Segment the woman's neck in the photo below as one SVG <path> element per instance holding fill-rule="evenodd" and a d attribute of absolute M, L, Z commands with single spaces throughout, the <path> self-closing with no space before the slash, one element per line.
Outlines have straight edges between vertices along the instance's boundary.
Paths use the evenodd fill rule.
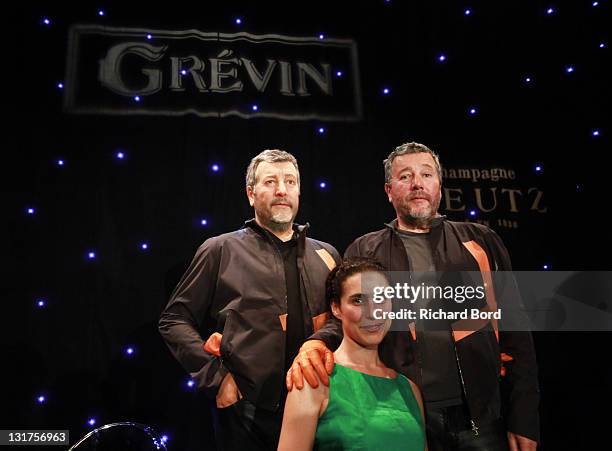
<path fill-rule="evenodd" d="M 377 346 L 366 347 L 356 342 L 349 337 L 345 335 L 340 345 L 334 353 L 334 360 L 341 365 L 357 368 L 379 368 L 384 367 L 384 365 L 379 358 Z"/>

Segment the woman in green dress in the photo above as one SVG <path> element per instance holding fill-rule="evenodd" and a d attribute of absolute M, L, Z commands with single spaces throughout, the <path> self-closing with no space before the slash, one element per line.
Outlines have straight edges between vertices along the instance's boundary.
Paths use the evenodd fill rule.
<path fill-rule="evenodd" d="M 381 319 L 382 312 L 390 310 L 391 300 L 374 299 L 388 283 L 381 265 L 370 259 L 355 259 L 345 261 L 331 272 L 326 283 L 327 297 L 332 313 L 341 321 L 344 336 L 341 344 L 334 353 L 335 366 L 331 375 L 329 387 L 320 383 L 316 389 L 307 384 L 300 390 L 294 388 L 287 397 L 279 445 L 278 449 L 282 451 L 319 450 L 410 450 L 421 451 L 426 450 L 425 430 L 422 398 L 416 385 L 404 376 L 385 366 L 379 357 L 378 346 L 390 328 L 390 320 Z"/>

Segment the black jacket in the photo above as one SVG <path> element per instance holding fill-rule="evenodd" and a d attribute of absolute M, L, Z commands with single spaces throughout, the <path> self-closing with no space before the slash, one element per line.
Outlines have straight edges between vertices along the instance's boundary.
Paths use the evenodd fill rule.
<path fill-rule="evenodd" d="M 241 230 L 208 239 L 199 247 L 191 264 L 175 289 L 167 306 L 160 316 L 159 329 L 172 353 L 193 378 L 198 387 L 214 398 L 224 377 L 228 371 L 232 374 L 244 398 L 264 409 L 275 410 L 279 404 L 284 383 L 285 344 L 284 317 L 287 313 L 285 276 L 283 261 L 280 253 L 266 232 L 258 226 L 254 220 L 249 220 Z M 325 295 L 325 280 L 329 272 L 340 259 L 338 252 L 328 244 L 306 237 L 307 226 L 293 226 L 298 236 L 297 262 L 300 279 L 300 294 L 305 322 L 305 337 L 324 325 L 329 316 Z M 213 331 L 222 333 L 221 358 L 203 351 L 203 344 Z"/>
<path fill-rule="evenodd" d="M 505 332 L 501 329 L 497 338 L 492 324 L 487 321 L 481 328 L 470 334 L 458 334 L 455 338 L 455 349 L 463 390 L 474 426 L 483 425 L 502 416 L 506 418 L 508 430 L 537 441 L 539 437 L 539 393 L 535 355 L 531 334 L 527 332 Z M 486 273 L 488 267 L 488 271 L 511 271 L 510 259 L 504 244 L 496 233 L 485 226 L 473 223 L 453 222 L 442 218 L 436 221 L 429 234 L 434 262 L 438 272 L 455 271 L 472 271 Z M 410 271 L 409 260 L 401 239 L 394 230 L 395 221 L 381 230 L 367 234 L 355 240 L 347 249 L 345 257 L 365 256 L 377 259 L 390 271 Z M 419 385 L 421 381 L 420 356 L 412 344 L 419 335 L 407 332 L 390 332 L 379 348 L 381 358 L 387 365 L 406 375 Z M 338 346 L 342 336 L 341 327 L 333 320 L 310 338 L 323 340 L 333 349 Z M 504 364 L 505 376 L 501 377 L 501 353 L 509 355 L 514 359 Z"/>

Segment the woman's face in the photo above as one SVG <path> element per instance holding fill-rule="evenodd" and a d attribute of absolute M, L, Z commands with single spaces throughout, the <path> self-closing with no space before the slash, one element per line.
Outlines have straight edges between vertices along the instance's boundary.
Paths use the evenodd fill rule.
<path fill-rule="evenodd" d="M 340 304 L 332 303 L 332 313 L 342 322 L 344 335 L 364 347 L 375 347 L 382 341 L 390 326 L 390 320 L 382 318 L 384 312 L 391 311 L 391 302 L 388 298 L 382 302 L 373 302 L 374 287 L 385 287 L 389 284 L 382 272 L 368 271 L 361 273 L 353 274 L 342 282 Z"/>

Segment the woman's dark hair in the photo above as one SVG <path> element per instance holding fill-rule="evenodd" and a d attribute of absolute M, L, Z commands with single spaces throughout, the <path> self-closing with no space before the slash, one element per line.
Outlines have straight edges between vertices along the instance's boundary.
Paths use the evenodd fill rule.
<path fill-rule="evenodd" d="M 355 274 L 371 271 L 380 272 L 384 272 L 385 268 L 378 261 L 371 258 L 358 257 L 343 260 L 341 264 L 335 267 L 328 275 L 326 282 L 326 301 L 330 310 L 332 304 L 340 304 L 340 300 L 342 295 L 342 285 L 346 279 Z"/>

